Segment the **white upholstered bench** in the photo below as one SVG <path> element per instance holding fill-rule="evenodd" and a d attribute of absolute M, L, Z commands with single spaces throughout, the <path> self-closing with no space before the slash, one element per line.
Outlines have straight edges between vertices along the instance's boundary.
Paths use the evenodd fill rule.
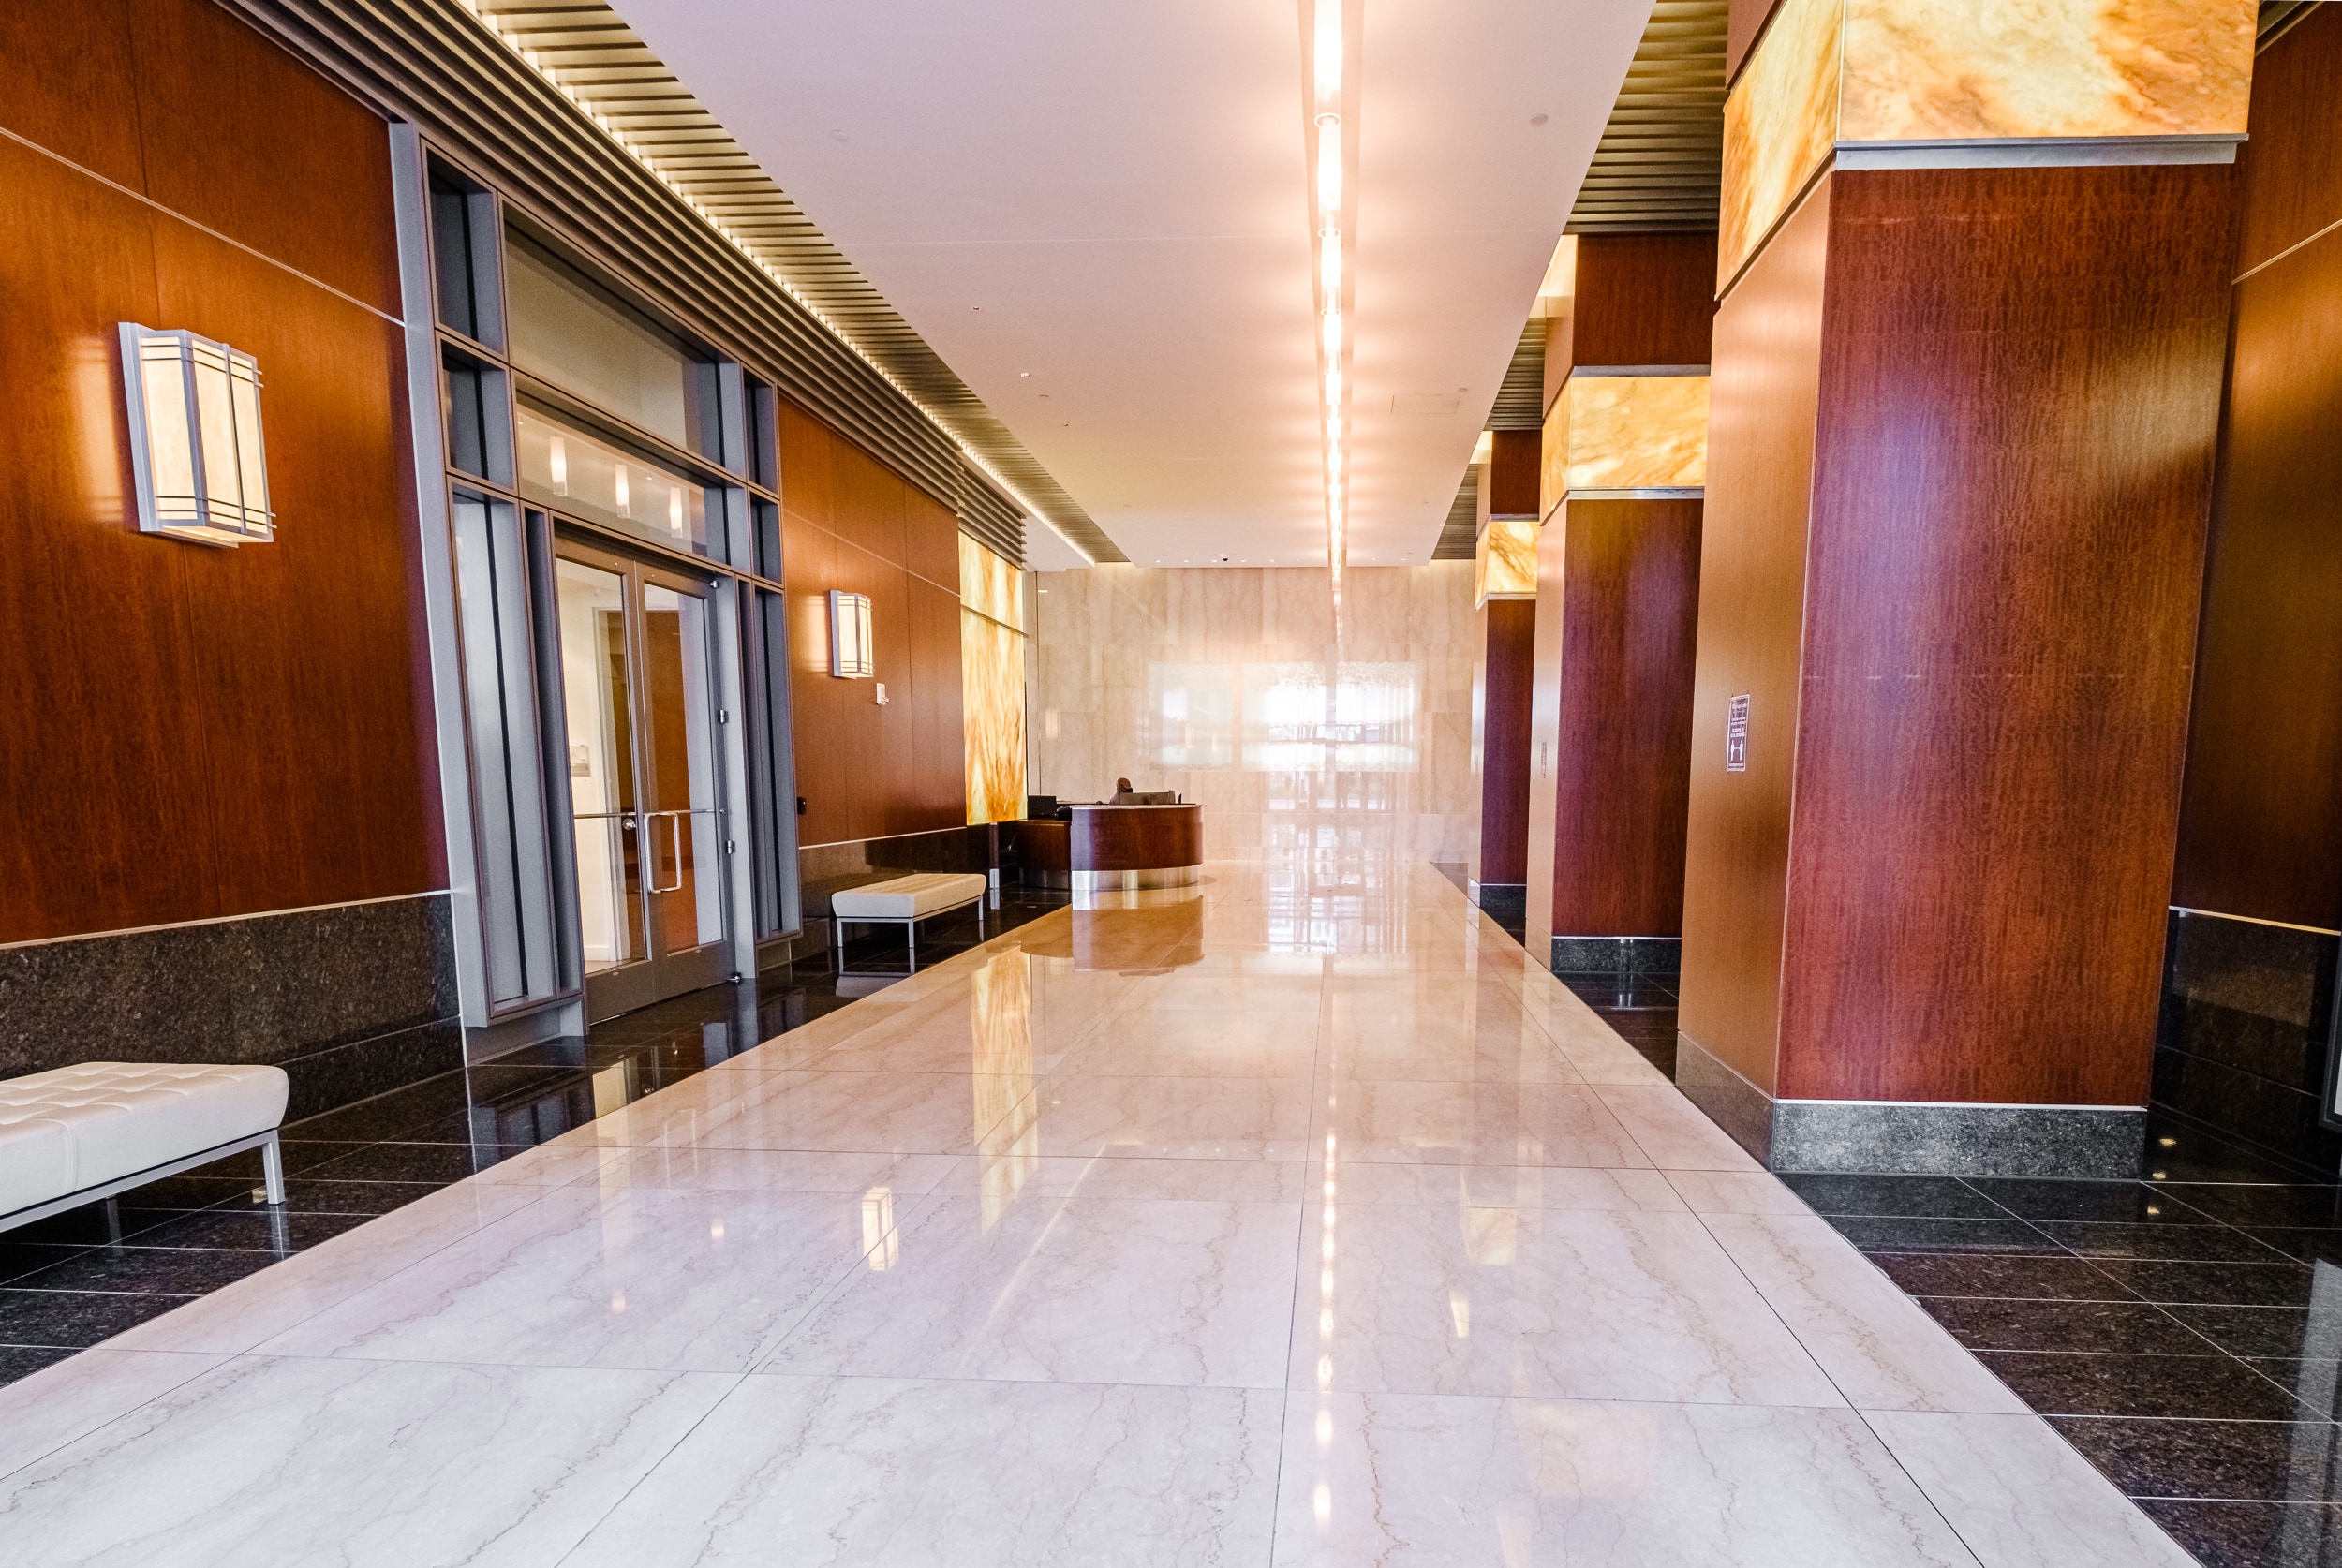
<path fill-rule="evenodd" d="M 990 883 L 982 873 L 918 873 L 839 891 L 831 895 L 831 910 L 837 925 L 835 946 L 840 971 L 843 968 L 844 927 L 848 925 L 898 923 L 904 925 L 912 960 L 915 968 L 915 923 L 973 904 L 977 907 L 980 933 L 983 927 L 983 900 Z"/>
<path fill-rule="evenodd" d="M 279 1206 L 286 1200 L 278 1132 L 289 1093 L 287 1074 L 274 1067 L 111 1063 L 96 1061 L 0 1081 L 0 1231 L 13 1228 L 256 1146 L 262 1150 L 266 1202 Z"/>

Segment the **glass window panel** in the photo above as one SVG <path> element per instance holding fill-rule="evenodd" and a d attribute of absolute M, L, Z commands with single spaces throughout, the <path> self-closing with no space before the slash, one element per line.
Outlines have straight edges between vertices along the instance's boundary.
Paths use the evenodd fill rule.
<path fill-rule="evenodd" d="M 683 348 L 674 338 L 616 305 L 556 262 L 525 244 L 507 245 L 506 289 L 511 359 L 516 365 L 642 428 L 692 451 L 714 454 L 714 431 L 703 428 L 715 391 L 714 366 Z"/>
<path fill-rule="evenodd" d="M 719 939 L 722 935 L 720 827 L 717 806 L 712 689 L 706 601 L 698 596 L 646 583 L 644 592 L 645 672 L 649 720 L 645 783 L 653 818 L 650 849 L 664 950 L 675 953 Z"/>
<path fill-rule="evenodd" d="M 582 944 L 586 969 L 591 973 L 641 958 L 645 953 L 639 836 L 631 825 L 637 803 L 632 730 L 634 703 L 627 644 L 625 578 L 618 575 L 564 558 L 556 566 Z"/>
<path fill-rule="evenodd" d="M 578 517 L 616 525 L 701 555 L 709 555 L 708 495 L 704 487 L 525 405 L 516 411 L 521 492 Z"/>

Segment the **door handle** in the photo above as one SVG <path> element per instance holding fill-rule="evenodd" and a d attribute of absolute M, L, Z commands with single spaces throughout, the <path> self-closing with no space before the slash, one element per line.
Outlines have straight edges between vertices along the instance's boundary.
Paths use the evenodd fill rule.
<path fill-rule="evenodd" d="M 681 818 L 689 813 L 684 811 L 667 811 L 647 814 L 652 817 L 663 817 L 668 820 L 671 831 L 671 852 L 674 863 L 675 880 L 673 884 L 662 886 L 656 883 L 654 867 L 653 881 L 645 890 L 652 894 L 665 894 L 679 891 L 684 881 L 681 861 Z"/>

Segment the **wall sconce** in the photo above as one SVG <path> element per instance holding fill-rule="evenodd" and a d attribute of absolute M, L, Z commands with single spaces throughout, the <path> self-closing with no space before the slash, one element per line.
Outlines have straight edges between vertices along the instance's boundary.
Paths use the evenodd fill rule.
<path fill-rule="evenodd" d="M 140 530 L 220 546 L 274 540 L 273 514 L 269 509 L 259 402 L 260 377 L 254 357 L 184 331 L 160 331 L 125 322 L 120 329 Z"/>
<path fill-rule="evenodd" d="M 834 677 L 857 679 L 871 678 L 875 673 L 872 602 L 867 595 L 831 590 L 828 595 L 830 628 L 831 673 Z"/>

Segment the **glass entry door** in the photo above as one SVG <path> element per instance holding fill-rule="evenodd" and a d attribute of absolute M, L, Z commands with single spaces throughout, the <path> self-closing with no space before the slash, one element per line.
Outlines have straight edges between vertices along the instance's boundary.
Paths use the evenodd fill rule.
<path fill-rule="evenodd" d="M 564 538 L 556 547 L 556 570 L 587 1016 L 596 1020 L 717 983 L 728 972 L 722 842 L 707 582 Z"/>

